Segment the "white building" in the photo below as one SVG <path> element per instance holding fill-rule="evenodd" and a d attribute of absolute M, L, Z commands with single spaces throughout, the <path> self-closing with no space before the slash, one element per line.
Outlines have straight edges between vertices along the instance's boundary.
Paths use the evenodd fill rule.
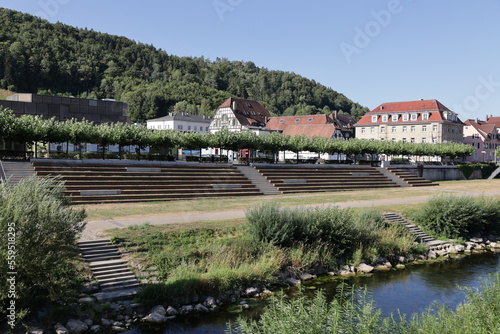
<path fill-rule="evenodd" d="M 266 129 L 266 124 L 270 116 L 271 116 L 268 110 L 263 107 L 260 103 L 256 101 L 243 99 L 229 98 L 222 104 L 218 108 L 210 125 L 210 131 L 214 133 L 222 129 L 226 129 L 232 132 L 239 132 L 249 130 L 259 133 L 263 131 L 267 133 Z"/>
<path fill-rule="evenodd" d="M 166 116 L 154 119 L 147 120 L 147 129 L 163 130 L 167 130 L 190 131 L 204 133 L 209 132 L 209 127 L 212 120 L 211 118 L 204 116 L 170 113 Z"/>

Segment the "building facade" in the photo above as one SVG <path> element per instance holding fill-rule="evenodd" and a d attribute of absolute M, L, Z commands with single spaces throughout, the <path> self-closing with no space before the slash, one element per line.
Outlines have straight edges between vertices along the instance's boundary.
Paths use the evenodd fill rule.
<path fill-rule="evenodd" d="M 269 111 L 256 101 L 243 99 L 229 98 L 222 104 L 218 108 L 214 116 L 209 128 L 212 133 L 225 129 L 232 132 L 239 132 L 249 130 L 259 132 L 263 131 L 270 116 Z"/>
<path fill-rule="evenodd" d="M 487 117 L 486 121 L 468 119 L 470 120 L 465 121 L 464 134 L 463 139 L 465 144 L 472 145 L 475 149 L 474 153 L 470 156 L 466 158 L 467 161 L 472 162 L 483 162 L 496 161 L 496 157 L 495 153 L 496 149 L 500 144 L 500 134 L 499 129 L 496 124 L 495 120 L 500 119 L 497 117 Z"/>
<path fill-rule="evenodd" d="M 163 130 L 167 130 L 190 131 L 196 132 L 205 133 L 209 132 L 209 127 L 212 120 L 211 118 L 205 116 L 170 113 L 168 115 L 163 117 L 147 120 L 147 129 Z"/>
<path fill-rule="evenodd" d="M 422 100 L 402 102 L 383 103 L 376 108 L 366 114 L 354 125 L 356 129 L 356 138 L 372 140 L 424 143 L 463 142 L 463 131 L 464 123 L 458 118 L 457 114 L 446 107 L 438 101 L 434 99 L 432 100 Z"/>

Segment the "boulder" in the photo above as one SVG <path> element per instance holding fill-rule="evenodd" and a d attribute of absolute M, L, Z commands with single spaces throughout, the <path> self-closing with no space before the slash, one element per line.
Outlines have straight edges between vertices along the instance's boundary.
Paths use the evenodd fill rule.
<path fill-rule="evenodd" d="M 195 307 L 195 310 L 198 312 L 205 313 L 209 312 L 208 308 L 201 304 L 197 304 Z"/>
<path fill-rule="evenodd" d="M 93 321 L 91 319 L 87 319 L 85 320 L 84 321 L 84 322 L 89 328 L 93 326 Z"/>
<path fill-rule="evenodd" d="M 302 281 L 306 281 L 311 280 L 315 278 L 316 278 L 316 276 L 308 273 L 305 273 L 300 275 L 300 280 Z"/>
<path fill-rule="evenodd" d="M 66 327 L 70 334 L 81 334 L 85 332 L 89 329 L 87 324 L 79 320 L 73 319 L 69 319 L 66 325 Z"/>
<path fill-rule="evenodd" d="M 463 252 L 465 250 L 465 246 L 463 245 L 456 245 L 454 246 L 456 251 L 459 252 Z"/>
<path fill-rule="evenodd" d="M 32 328 L 27 331 L 28 334 L 43 334 L 44 332 L 44 330 L 39 328 Z"/>
<path fill-rule="evenodd" d="M 439 256 L 438 255 L 434 250 L 433 252 L 432 250 L 428 252 L 427 257 L 430 259 L 435 259 Z"/>
<path fill-rule="evenodd" d="M 217 305 L 216 299 L 213 297 L 209 297 L 205 300 L 204 305 L 207 307 L 211 308 L 215 308 Z"/>
<path fill-rule="evenodd" d="M 111 321 L 107 319 L 103 318 L 102 317 L 101 322 L 102 325 L 107 327 L 112 325 Z"/>
<path fill-rule="evenodd" d="M 183 306 L 180 311 L 181 314 L 188 314 L 193 312 L 194 311 L 194 307 L 191 305 L 185 305 L 187 306 Z"/>
<path fill-rule="evenodd" d="M 175 316 L 179 314 L 179 311 L 173 307 L 172 306 L 168 306 L 167 311 L 166 309 L 166 314 L 169 316 Z"/>
<path fill-rule="evenodd" d="M 123 327 L 119 326 L 113 326 L 112 329 L 113 332 L 123 332 L 127 331 L 127 329 Z"/>
<path fill-rule="evenodd" d="M 102 328 L 100 325 L 95 325 L 91 327 L 90 330 L 93 333 L 97 333 L 101 332 Z"/>
<path fill-rule="evenodd" d="M 81 298 L 78 301 L 79 304 L 91 304 L 95 302 L 93 298 L 89 296 Z"/>
<path fill-rule="evenodd" d="M 374 268 L 374 267 L 369 265 L 365 263 L 362 263 L 356 268 L 357 272 L 365 273 L 369 273 L 373 272 Z"/>
<path fill-rule="evenodd" d="M 54 328 L 56 334 L 69 334 L 69 333 L 68 329 L 61 324 L 59 323 L 57 323 Z"/>
<path fill-rule="evenodd" d="M 152 324 L 163 324 L 167 322 L 168 320 L 169 319 L 165 316 L 158 313 L 152 313 L 147 316 L 143 318 L 142 319 L 143 322 L 146 322 Z M 113 326 L 116 327 L 120 327 L 118 326 Z"/>
<path fill-rule="evenodd" d="M 285 283 L 293 285 L 297 285 L 301 284 L 301 281 L 297 279 L 293 278 L 287 278 L 285 282 Z"/>
<path fill-rule="evenodd" d="M 250 297 L 254 297 L 259 294 L 259 289 L 254 287 L 250 287 L 250 288 L 245 289 L 244 294 L 245 296 Z"/>
<path fill-rule="evenodd" d="M 164 316 L 166 315 L 166 311 L 164 307 L 161 305 L 157 305 L 152 308 L 150 313 L 154 313 L 159 314 Z"/>

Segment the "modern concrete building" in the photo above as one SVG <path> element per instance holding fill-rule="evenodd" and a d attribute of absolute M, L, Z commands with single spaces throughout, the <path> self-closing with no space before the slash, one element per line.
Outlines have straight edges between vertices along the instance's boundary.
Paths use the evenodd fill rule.
<path fill-rule="evenodd" d="M 372 140 L 393 141 L 424 143 L 463 142 L 463 131 L 464 123 L 458 118 L 457 114 L 446 107 L 437 100 L 433 99 L 431 100 L 422 100 L 402 102 L 383 103 L 376 108 L 366 114 L 354 125 L 356 129 L 356 138 Z"/>
<path fill-rule="evenodd" d="M 168 115 L 163 117 L 147 120 L 147 129 L 166 130 L 190 131 L 204 133 L 209 132 L 209 127 L 212 120 L 211 118 L 205 116 L 170 113 Z"/>
<path fill-rule="evenodd" d="M 487 117 L 487 121 L 477 120 L 479 119 L 474 120 L 470 119 L 465 121 L 464 134 L 463 139 L 465 144 L 472 145 L 475 149 L 474 154 L 466 158 L 467 161 L 474 162 L 487 162 L 496 160 L 495 152 L 497 147 L 500 145 L 500 131 L 496 124 L 495 120 L 500 118 L 496 117 Z"/>
<path fill-rule="evenodd" d="M 58 120 L 62 121 L 74 118 L 78 120 L 86 119 L 95 123 L 122 122 L 130 123 L 130 119 L 128 115 L 128 105 L 123 102 L 118 102 L 114 100 L 97 100 L 55 96 L 50 96 L 27 93 L 23 93 L 10 96 L 4 101 L 0 101 L 0 105 L 13 110 L 14 114 L 19 116 L 24 114 L 33 115 L 40 115 L 46 118 L 56 117 Z"/>

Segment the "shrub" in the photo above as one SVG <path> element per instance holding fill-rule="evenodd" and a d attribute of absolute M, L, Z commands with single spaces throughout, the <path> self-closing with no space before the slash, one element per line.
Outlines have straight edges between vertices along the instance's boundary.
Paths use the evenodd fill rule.
<path fill-rule="evenodd" d="M 16 187 L 5 184 L 0 185 L 0 254 L 0 268 L 7 268 L 9 236 L 8 227 L 13 227 L 15 231 L 15 247 L 17 307 L 34 307 L 43 302 L 64 299 L 78 282 L 72 261 L 79 259 L 75 244 L 75 238 L 84 229 L 85 210 L 77 211 L 69 208 L 69 201 L 63 194 L 64 187 L 62 183 L 52 179 L 32 177 L 22 180 Z M 0 273 L 0 299 L 3 307 L 7 301 L 7 271 L 3 269 Z M 2 307 L 2 312 L 7 308 Z"/>
<path fill-rule="evenodd" d="M 410 215 L 413 220 L 434 235 L 449 238 L 457 238 L 461 237 L 466 238 L 477 235 L 500 234 L 500 201 L 494 198 L 482 197 L 477 198 L 461 196 L 437 196 L 432 198 L 418 208 L 411 211 Z"/>

